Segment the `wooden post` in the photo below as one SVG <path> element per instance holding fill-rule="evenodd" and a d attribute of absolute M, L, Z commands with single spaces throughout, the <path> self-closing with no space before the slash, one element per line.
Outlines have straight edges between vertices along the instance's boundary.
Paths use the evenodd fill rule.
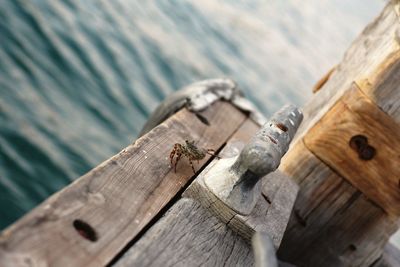
<path fill-rule="evenodd" d="M 283 260 L 301 266 L 369 266 L 379 258 L 388 239 L 398 228 L 400 209 L 400 45 L 400 1 L 391 1 L 377 19 L 367 27 L 349 49 L 340 63 L 304 109 L 305 119 L 292 148 L 283 160 L 280 169 L 296 180 L 300 186 L 299 195 L 278 255 Z"/>

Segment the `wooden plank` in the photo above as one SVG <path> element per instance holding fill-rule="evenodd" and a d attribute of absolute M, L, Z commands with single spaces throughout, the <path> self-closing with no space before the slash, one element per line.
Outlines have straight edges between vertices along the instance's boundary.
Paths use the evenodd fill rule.
<path fill-rule="evenodd" d="M 400 154 L 400 126 L 390 117 L 382 111 L 353 84 L 352 89 L 346 92 L 333 108 L 311 129 L 304 139 L 305 144 L 309 150 L 367 196 L 374 201 L 390 214 L 398 216 L 400 212 L 400 170 L 399 166 Z"/>
<path fill-rule="evenodd" d="M 163 218 L 158 221 L 114 266 L 116 267 L 141 266 L 180 266 L 184 267 L 189 266 L 254 266 L 253 254 L 249 243 L 216 217 L 206 208 L 194 200 L 190 199 L 181 199 L 171 208 Z"/>
<path fill-rule="evenodd" d="M 397 222 L 389 217 L 381 208 L 375 205 L 351 184 L 322 162 L 306 148 L 302 142 L 298 142 L 288 153 L 283 160 L 279 169 L 292 176 L 301 188 L 296 201 L 295 206 L 277 256 L 282 260 L 300 266 L 368 266 L 379 258 L 388 239 L 397 230 Z"/>
<path fill-rule="evenodd" d="M 170 169 L 168 156 L 174 143 L 190 139 L 196 140 L 200 146 L 218 149 L 243 122 L 246 116 L 227 102 L 217 102 L 202 113 L 208 120 L 211 126 L 207 126 L 197 119 L 195 115 L 184 109 L 179 112 L 112 158 L 101 164 L 60 192 L 54 195 L 38 207 L 2 233 L 0 237 L 0 266 L 14 266 L 17 262 L 24 266 L 104 266 L 131 240 L 136 236 L 189 180 L 193 174 L 189 165 L 183 158 L 176 174 Z M 197 169 L 204 165 L 208 158 L 206 158 L 197 165 Z"/>

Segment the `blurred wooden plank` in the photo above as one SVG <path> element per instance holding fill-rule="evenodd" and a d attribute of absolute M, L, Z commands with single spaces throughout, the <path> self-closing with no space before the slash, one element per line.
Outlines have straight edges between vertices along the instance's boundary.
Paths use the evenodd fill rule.
<path fill-rule="evenodd" d="M 228 102 L 217 102 L 202 113 L 208 120 L 211 126 L 205 125 L 185 108 L 141 138 L 64 189 L 51 197 L 0 235 L 0 266 L 104 266 L 131 240 L 141 231 L 190 179 L 193 173 L 186 159 L 182 158 L 176 173 L 170 170 L 169 154 L 175 142 L 181 143 L 186 139 L 196 140 L 198 145 L 217 150 L 236 130 L 247 117 Z M 198 169 L 207 162 L 208 156 L 195 167 Z"/>
<path fill-rule="evenodd" d="M 400 157 L 400 126 L 392 118 L 382 111 L 364 95 L 354 83 L 351 89 L 347 91 L 337 103 L 309 132 L 304 139 L 305 144 L 309 150 L 367 196 L 389 213 L 396 216 L 400 215 L 400 189 L 399 185 L 400 173 L 399 163 Z"/>

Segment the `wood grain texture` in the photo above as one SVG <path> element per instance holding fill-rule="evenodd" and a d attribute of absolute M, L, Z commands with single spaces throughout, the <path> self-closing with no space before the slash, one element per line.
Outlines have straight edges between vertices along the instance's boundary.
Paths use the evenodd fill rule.
<path fill-rule="evenodd" d="M 215 196 L 208 188 L 205 184 L 204 179 L 208 174 L 213 171 L 213 167 L 219 160 L 215 160 L 206 167 L 206 168 L 187 189 L 184 193 L 184 197 L 192 198 L 200 202 L 203 206 L 208 208 L 214 215 L 227 224 L 247 240 L 250 240 L 255 231 L 262 231 L 268 233 L 274 243 L 275 247 L 279 247 L 290 216 L 291 211 L 297 195 L 298 187 L 289 177 L 279 172 L 275 172 L 265 176 L 263 179 L 263 198 L 261 195 L 251 214 L 247 216 L 243 216 L 238 214 Z M 221 152 L 221 157 L 234 157 L 238 155 L 245 144 L 256 132 L 260 128 L 253 121 L 247 120 L 232 137 Z"/>
<path fill-rule="evenodd" d="M 370 24 L 368 25 L 360 35 L 352 44 L 346 52 L 342 60 L 338 65 L 319 91 L 311 97 L 304 107 L 304 119 L 297 136 L 298 140 L 302 138 L 314 124 L 318 122 L 333 105 L 341 98 L 345 91 L 349 89 L 351 84 L 355 81 L 364 90 L 361 84 L 368 80 L 369 89 L 364 91 L 385 112 L 391 116 L 398 122 L 400 122 L 400 110 L 396 104 L 387 98 L 394 95 L 399 99 L 398 83 L 393 83 L 390 81 L 398 79 L 398 67 L 400 55 L 400 22 L 398 14 L 396 12 L 400 5 L 399 1 L 390 1 L 380 15 Z M 381 93 L 383 86 L 385 92 Z"/>
<path fill-rule="evenodd" d="M 205 207 L 194 200 L 188 199 L 181 199 L 169 210 L 165 216 L 161 219 L 114 265 L 116 267 L 141 266 L 180 266 L 184 267 L 191 266 L 253 266 L 254 262 L 253 255 L 250 244 L 241 237 L 216 217 Z"/>
<path fill-rule="evenodd" d="M 193 174 L 186 159 L 182 159 L 175 174 L 169 166 L 169 154 L 174 143 L 190 139 L 198 141 L 198 145 L 217 150 L 245 120 L 246 116 L 227 102 L 217 102 L 202 113 L 212 125 L 207 126 L 198 120 L 195 115 L 186 110 L 182 110 L 110 159 L 100 165 L 49 199 L 2 233 L 0 237 L 0 266 L 33 266 L 104 266 L 153 218 L 190 179 Z M 97 242 L 91 242 L 79 235 L 72 225 L 76 219 L 86 222 L 97 232 Z M 206 162 L 206 158 L 196 166 L 198 170 Z M 230 114 L 228 120 L 226 114 Z"/>
<path fill-rule="evenodd" d="M 389 238 L 396 230 L 398 226 L 396 220 L 391 219 L 383 210 L 372 202 L 346 180 L 340 176 L 309 151 L 302 142 L 298 142 L 288 153 L 283 160 L 280 169 L 291 176 L 298 182 L 300 189 L 291 218 L 278 253 L 279 259 L 301 266 L 368 266 L 380 257 L 383 248 Z"/>
<path fill-rule="evenodd" d="M 351 89 L 347 91 L 337 103 L 307 134 L 304 139 L 305 146 L 325 163 L 345 178 L 354 186 L 389 213 L 396 216 L 400 216 L 400 170 L 399 166 L 400 158 L 400 126 L 394 120 L 381 110 L 365 96 L 354 83 Z M 359 135 L 365 136 L 369 145 L 375 149 L 375 156 L 369 160 L 361 159 L 356 150 L 351 148 L 349 144 L 352 137 Z"/>

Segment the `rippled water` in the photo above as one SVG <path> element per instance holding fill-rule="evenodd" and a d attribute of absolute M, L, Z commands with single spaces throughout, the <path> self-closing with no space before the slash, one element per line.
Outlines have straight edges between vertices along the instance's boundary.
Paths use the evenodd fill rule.
<path fill-rule="evenodd" d="M 246 94 L 267 115 L 289 101 L 301 106 L 311 94 L 311 85 L 339 60 L 346 48 L 368 22 L 380 12 L 384 3 L 378 0 L 294 1 L 223 1 L 219 3 L 212 0 L 193 1 L 75 0 L 0 0 L 0 229 L 4 228 L 49 196 L 132 142 L 149 114 L 164 97 L 178 88 L 198 80 L 216 77 L 230 77 L 237 81 Z"/>

